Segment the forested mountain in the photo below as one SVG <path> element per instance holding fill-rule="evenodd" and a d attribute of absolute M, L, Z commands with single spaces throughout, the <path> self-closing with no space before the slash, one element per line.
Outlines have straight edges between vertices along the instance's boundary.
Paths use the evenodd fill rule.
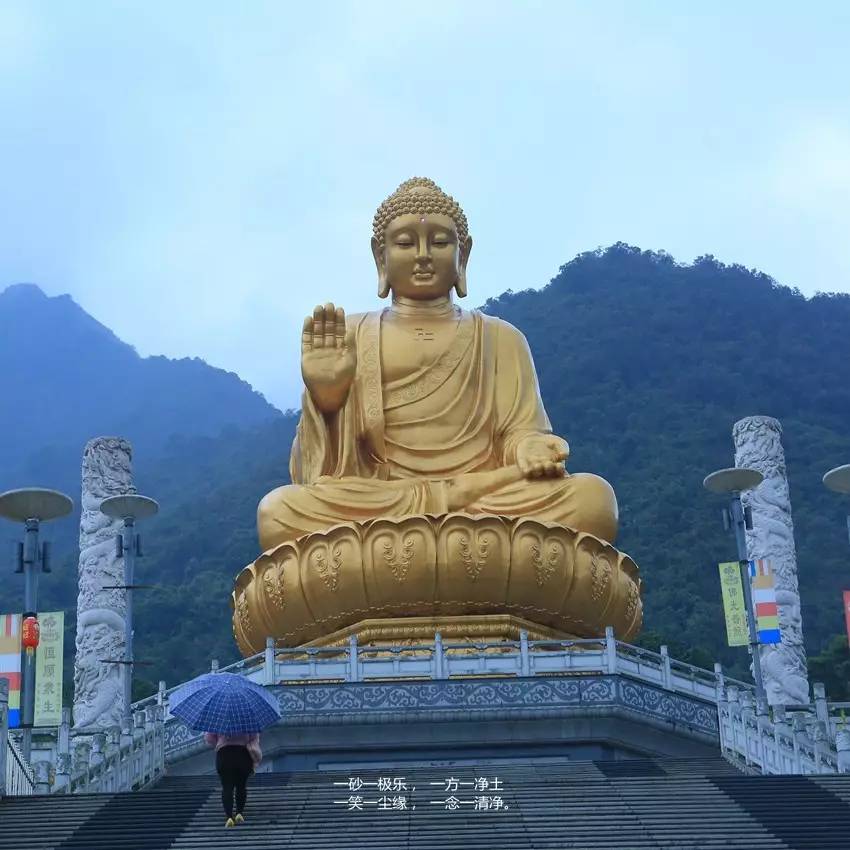
<path fill-rule="evenodd" d="M 26 479 L 73 492 L 79 489 L 80 462 L 85 442 L 95 434 L 120 434 L 130 439 L 138 456 L 159 454 L 173 435 L 216 436 L 225 425 L 251 426 L 275 419 L 281 414 L 237 375 L 215 368 L 196 358 L 173 360 L 163 357 L 143 357 L 78 306 L 69 296 L 49 297 L 33 284 L 17 284 L 0 292 L 0 488 Z"/>
<path fill-rule="evenodd" d="M 615 486 L 622 512 L 618 546 L 635 557 L 644 578 L 645 643 L 670 642 L 673 653 L 705 664 L 716 658 L 742 671 L 746 652 L 726 648 L 716 562 L 735 558 L 734 540 L 722 531 L 718 501 L 701 488 L 704 474 L 733 463 L 732 424 L 744 415 L 765 414 L 782 420 L 797 541 L 804 631 L 810 653 L 820 652 L 843 628 L 840 590 L 850 586 L 850 553 L 844 520 L 848 507 L 819 481 L 825 469 L 850 461 L 850 389 L 845 373 L 850 359 L 850 295 L 820 295 L 809 299 L 761 274 L 706 257 L 682 266 L 666 255 L 619 245 L 573 259 L 545 289 L 505 294 L 482 308 L 517 325 L 529 339 L 553 428 L 571 443 L 570 470 L 599 472 Z M 228 602 L 233 576 L 256 555 L 255 510 L 260 496 L 285 480 L 295 417 L 277 413 L 235 377 L 195 361 L 180 361 L 186 371 L 169 373 L 193 407 L 178 414 L 166 407 L 145 419 L 149 430 L 133 434 L 133 418 L 97 417 L 68 405 L 65 409 L 71 436 L 34 429 L 25 442 L 43 447 L 40 469 L 63 463 L 77 478 L 11 479 L 0 465 L 0 488 L 46 482 L 78 493 L 80 450 L 87 437 L 113 432 L 129 437 L 136 446 L 135 470 L 139 490 L 160 500 L 163 512 L 143 527 L 147 556 L 138 563 L 139 581 L 157 585 L 157 589 L 138 596 L 137 643 L 139 656 L 154 662 L 141 676 L 174 682 L 207 666 L 211 657 L 235 660 Z M 76 596 L 74 553 L 40 585 L 43 603 L 72 610 Z M 51 375 L 59 357 L 47 351 L 41 369 L 30 371 L 31 391 L 43 399 L 60 390 L 70 397 L 91 386 Z M 817 667 L 821 676 L 850 667 L 845 641 L 834 640 Z M 101 343 L 133 363 L 142 359 L 88 316 Z M 22 589 L 17 579 L 0 584 L 0 611 L 18 608 Z M 16 437 L 9 416 L 0 416 L 0 443 L 6 451 Z M 0 383 L 10 371 L 8 346 L 0 328 Z M 138 375 L 135 397 L 152 403 L 149 377 Z M 214 380 L 228 401 L 193 384 Z M 103 384 L 103 399 L 114 399 L 114 385 Z M 841 680 L 828 682 L 832 694 L 840 696 Z M 90 377 L 90 365 L 78 365 L 82 381 Z M 73 643 L 73 617 L 69 619 L 69 651 Z"/>
<path fill-rule="evenodd" d="M 829 638 L 844 631 L 840 590 L 850 587 L 850 549 L 844 517 L 850 506 L 824 488 L 820 480 L 827 469 L 850 461 L 850 294 L 824 294 L 809 299 L 762 274 L 704 256 L 690 265 L 679 265 L 669 256 L 618 244 L 604 251 L 582 254 L 562 268 L 544 290 L 507 293 L 483 308 L 513 323 L 526 334 L 538 369 L 543 397 L 555 430 L 568 437 L 572 450 L 570 469 L 596 471 L 614 484 L 622 512 L 618 545 L 636 559 L 644 576 L 645 627 L 684 647 L 700 647 L 725 662 L 741 661 L 741 651 L 726 649 L 716 562 L 735 558 L 734 540 L 722 531 L 719 501 L 701 488 L 706 473 L 733 464 L 732 424 L 742 417 L 763 413 L 782 422 L 796 537 L 804 635 L 810 652 L 818 652 Z"/>

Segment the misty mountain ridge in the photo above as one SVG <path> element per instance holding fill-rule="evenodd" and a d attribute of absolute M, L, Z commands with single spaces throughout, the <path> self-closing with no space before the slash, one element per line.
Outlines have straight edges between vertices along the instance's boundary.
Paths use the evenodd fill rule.
<path fill-rule="evenodd" d="M 79 493 L 79 469 L 84 445 L 92 436 L 116 434 L 129 438 L 137 455 L 150 457 L 159 454 L 173 436 L 216 436 L 227 426 L 250 427 L 279 418 L 282 414 L 236 374 L 210 366 L 198 358 L 171 359 L 161 356 L 143 357 L 75 303 L 69 295 L 49 297 L 35 284 L 17 284 L 0 291 L 0 490 L 38 483 Z"/>

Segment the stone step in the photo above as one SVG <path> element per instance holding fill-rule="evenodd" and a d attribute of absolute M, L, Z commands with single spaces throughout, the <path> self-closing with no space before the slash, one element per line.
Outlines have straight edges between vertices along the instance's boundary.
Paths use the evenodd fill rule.
<path fill-rule="evenodd" d="M 0 850 L 215 850 L 219 848 L 317 850 L 375 848 L 390 850 L 469 850 L 475 848 L 608 848 L 612 850 L 709 850 L 740 847 L 761 850 L 845 850 L 850 844 L 850 776 L 800 777 L 744 776 L 720 759 L 643 759 L 628 761 L 493 765 L 355 771 L 365 781 L 406 776 L 410 809 L 405 811 L 353 810 L 333 800 L 348 800 L 348 773 L 338 771 L 256 775 L 250 782 L 246 824 L 225 831 L 217 776 L 165 777 L 155 789 L 133 794 L 8 798 L 0 802 Z M 477 776 L 500 779 L 502 790 L 478 792 L 502 797 L 508 808 L 503 811 L 444 810 L 445 780 L 450 777 L 468 781 Z M 466 799 L 475 795 L 468 785 L 457 796 Z M 370 800 L 383 794 L 370 787 Z"/>

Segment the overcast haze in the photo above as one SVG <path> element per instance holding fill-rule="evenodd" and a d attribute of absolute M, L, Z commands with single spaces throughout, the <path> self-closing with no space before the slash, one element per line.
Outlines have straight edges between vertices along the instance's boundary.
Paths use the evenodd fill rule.
<path fill-rule="evenodd" d="M 66 293 L 144 355 L 196 356 L 240 374 L 280 408 L 299 405 L 298 339 L 301 320 L 317 301 L 332 300 L 354 312 L 378 305 L 369 242 L 373 210 L 404 178 L 430 176 L 463 204 L 475 243 L 469 268 L 470 307 L 506 290 L 543 286 L 574 254 L 618 241 L 667 252 L 683 262 L 707 253 L 763 271 L 805 293 L 850 290 L 850 3 L 493 2 L 401 3 L 397 2 L 245 3 L 221 2 L 0 2 L 0 287 L 30 280 L 52 295 Z"/>

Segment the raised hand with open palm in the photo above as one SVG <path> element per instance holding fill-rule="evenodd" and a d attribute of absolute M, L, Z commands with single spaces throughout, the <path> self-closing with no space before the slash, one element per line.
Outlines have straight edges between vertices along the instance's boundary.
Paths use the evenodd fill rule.
<path fill-rule="evenodd" d="M 331 414 L 339 410 L 346 401 L 356 369 L 356 352 L 353 330 L 347 330 L 344 310 L 328 303 L 316 307 L 312 315 L 305 318 L 302 331 L 301 357 L 302 375 L 306 386 L 317 407 L 324 413 Z"/>

